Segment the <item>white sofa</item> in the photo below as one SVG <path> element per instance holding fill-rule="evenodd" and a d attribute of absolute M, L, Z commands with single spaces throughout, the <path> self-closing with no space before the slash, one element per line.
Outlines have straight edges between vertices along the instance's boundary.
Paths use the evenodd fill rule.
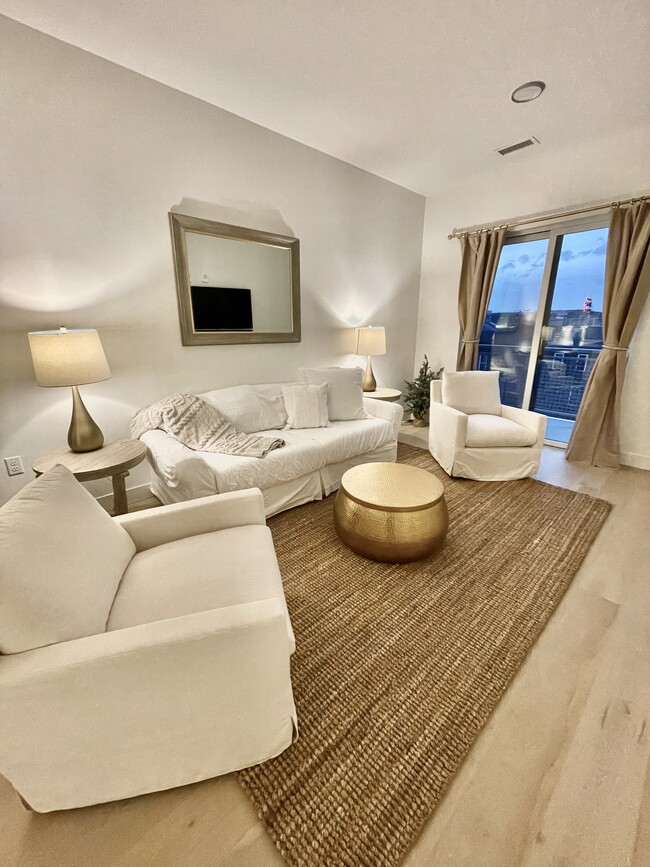
<path fill-rule="evenodd" d="M 31 484 L 0 510 L 0 727 L 0 771 L 34 810 L 42 812 L 80 807 L 185 785 L 256 764 L 281 753 L 296 738 L 297 724 L 290 678 L 290 656 L 295 646 L 278 566 L 259 491 L 237 492 L 111 519 L 65 468 L 58 466 Z"/>
<path fill-rule="evenodd" d="M 429 450 L 441 467 L 451 476 L 483 481 L 516 480 L 534 475 L 539 467 L 547 420 L 545 415 L 502 404 L 499 397 L 498 372 L 469 371 L 460 373 L 444 374 L 443 381 L 433 380 L 430 387 L 429 430 Z M 462 405 L 465 411 L 443 401 L 443 386 L 448 381 L 458 392 L 464 392 Z"/>
<path fill-rule="evenodd" d="M 328 427 L 292 430 L 284 430 L 286 415 L 282 398 L 282 383 L 238 386 L 200 394 L 201 398 L 216 407 L 241 431 L 285 439 L 286 446 L 270 452 L 262 459 L 193 451 L 162 430 L 149 431 L 140 437 L 148 448 L 148 459 L 152 472 L 151 491 L 165 504 L 253 487 L 262 489 L 266 516 L 324 497 L 337 490 L 344 471 L 358 464 L 375 461 L 396 461 L 397 439 L 404 412 L 398 404 L 367 398 L 362 399 L 368 418 L 349 421 L 332 421 Z"/>

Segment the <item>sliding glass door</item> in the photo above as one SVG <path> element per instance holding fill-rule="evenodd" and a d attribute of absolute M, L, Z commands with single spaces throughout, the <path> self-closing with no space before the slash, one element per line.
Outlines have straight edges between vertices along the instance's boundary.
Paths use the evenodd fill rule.
<path fill-rule="evenodd" d="M 541 412 L 548 416 L 547 441 L 564 446 L 568 441 L 587 381 L 602 345 L 602 316 L 605 258 L 608 228 L 601 225 L 582 228 L 571 228 L 511 238 L 504 245 L 479 346 L 478 369 L 500 371 L 500 386 L 503 403 Z"/>
<path fill-rule="evenodd" d="M 537 350 L 534 346 L 535 328 L 540 302 L 544 264 L 546 260 L 549 242 L 547 237 L 508 242 L 503 248 L 487 313 L 479 344 L 478 370 L 499 370 L 502 402 L 512 406 L 523 406 L 525 389 L 531 358 L 536 358 Z"/>

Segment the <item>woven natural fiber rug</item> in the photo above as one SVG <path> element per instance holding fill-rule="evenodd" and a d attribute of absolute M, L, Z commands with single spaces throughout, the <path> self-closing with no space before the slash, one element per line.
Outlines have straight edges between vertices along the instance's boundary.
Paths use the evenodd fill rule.
<path fill-rule="evenodd" d="M 401 861 L 441 798 L 443 792 L 565 592 L 609 512 L 610 505 L 593 497 L 531 480 L 500 483 L 482 483 L 448 478 L 424 449 L 400 445 L 398 460 L 427 469 L 443 480 L 450 514 L 450 529 L 445 548 L 425 561 L 403 565 L 377 564 L 353 554 L 337 539 L 332 522 L 333 497 L 277 515 L 270 521 L 298 646 L 291 665 L 300 732 L 299 740 L 278 758 L 239 773 L 239 779 L 288 864 L 309 867 L 385 867 Z"/>

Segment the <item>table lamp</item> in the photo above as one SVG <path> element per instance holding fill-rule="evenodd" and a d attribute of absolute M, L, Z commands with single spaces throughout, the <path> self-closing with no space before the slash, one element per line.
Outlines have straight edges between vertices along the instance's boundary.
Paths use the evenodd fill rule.
<path fill-rule="evenodd" d="M 54 387 L 71 386 L 73 402 L 72 416 L 68 434 L 68 446 L 74 452 L 87 452 L 96 450 L 102 447 L 104 440 L 103 434 L 86 409 L 77 386 L 106 380 L 112 376 L 97 330 L 91 329 L 67 329 L 62 326 L 59 330 L 30 332 L 28 336 L 37 383 L 43 387 Z"/>
<path fill-rule="evenodd" d="M 377 386 L 376 380 L 373 373 L 371 362 L 371 357 L 373 356 L 386 354 L 385 327 L 376 327 L 368 326 L 356 328 L 356 355 L 367 355 L 367 363 L 362 386 L 364 392 L 371 392 L 376 390 Z"/>

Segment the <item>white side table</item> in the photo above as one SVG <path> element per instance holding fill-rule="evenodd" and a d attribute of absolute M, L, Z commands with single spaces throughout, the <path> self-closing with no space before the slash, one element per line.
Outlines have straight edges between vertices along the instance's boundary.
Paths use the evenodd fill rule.
<path fill-rule="evenodd" d="M 364 397 L 387 401 L 398 401 L 402 394 L 401 390 L 385 387 L 378 387 L 375 391 L 369 392 L 364 392 Z"/>
<path fill-rule="evenodd" d="M 59 463 L 67 467 L 79 481 L 88 481 L 108 477 L 112 478 L 114 500 L 113 511 L 115 515 L 127 514 L 128 508 L 125 480 L 129 474 L 128 470 L 139 464 L 145 457 L 147 450 L 146 445 L 138 440 L 130 439 L 121 439 L 108 444 L 99 449 L 90 452 L 78 453 L 65 449 L 49 453 L 34 461 L 32 469 L 38 477 Z"/>

